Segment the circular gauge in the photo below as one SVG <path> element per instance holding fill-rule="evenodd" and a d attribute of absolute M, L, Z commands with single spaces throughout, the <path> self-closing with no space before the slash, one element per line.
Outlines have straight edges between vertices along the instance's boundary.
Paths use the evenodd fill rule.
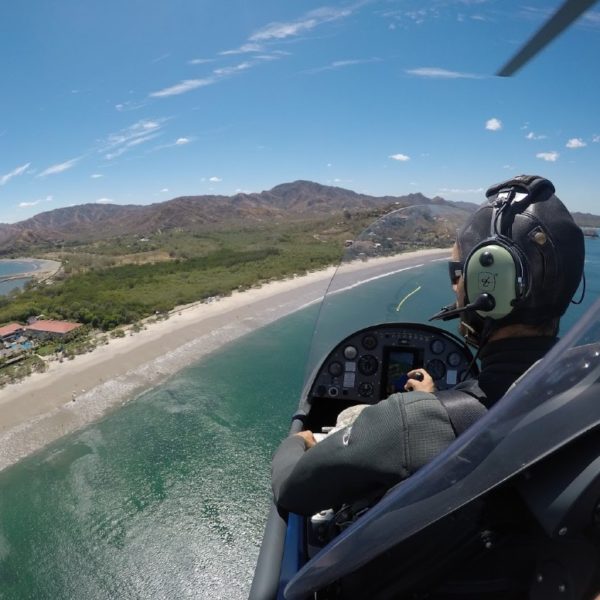
<path fill-rule="evenodd" d="M 328 368 L 329 373 L 333 376 L 336 377 L 340 376 L 343 372 L 343 368 L 342 364 L 336 361 L 330 364 Z"/>
<path fill-rule="evenodd" d="M 364 382 L 360 384 L 358 388 L 358 392 L 361 397 L 369 397 L 373 395 L 374 389 L 372 384 L 368 382 Z"/>
<path fill-rule="evenodd" d="M 376 373 L 379 365 L 378 361 L 375 356 L 371 355 L 362 355 L 358 361 L 357 366 L 359 372 L 366 376 L 370 376 Z"/>
<path fill-rule="evenodd" d="M 358 353 L 358 352 L 355 346 L 349 345 L 344 350 L 344 357 L 348 360 L 353 360 L 357 357 Z"/>
<path fill-rule="evenodd" d="M 333 397 L 337 397 L 339 393 L 339 391 L 337 387 L 333 386 L 331 386 L 328 391 L 329 396 Z"/>
<path fill-rule="evenodd" d="M 362 339 L 362 344 L 365 349 L 369 350 L 373 350 L 377 345 L 377 339 L 374 335 L 368 334 L 369 335 L 365 335 Z"/>
<path fill-rule="evenodd" d="M 434 380 L 438 380 L 443 378 L 446 373 L 446 366 L 440 359 L 434 359 L 429 361 L 425 368 Z"/>
<path fill-rule="evenodd" d="M 460 365 L 462 359 L 459 353 L 455 352 L 453 352 L 448 355 L 447 360 L 448 364 L 452 367 L 456 367 Z"/>
<path fill-rule="evenodd" d="M 442 353 L 445 349 L 445 345 L 443 341 L 439 339 L 435 339 L 430 343 L 430 348 L 432 353 L 438 355 Z"/>

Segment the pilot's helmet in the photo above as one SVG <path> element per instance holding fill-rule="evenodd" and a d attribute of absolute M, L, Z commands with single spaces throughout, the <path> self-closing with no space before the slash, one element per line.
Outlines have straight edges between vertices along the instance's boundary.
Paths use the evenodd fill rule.
<path fill-rule="evenodd" d="M 487 323 L 487 330 L 493 330 L 505 324 L 518 323 L 538 325 L 555 320 L 565 313 L 581 282 L 585 255 L 583 234 L 566 207 L 554 193 L 555 189 L 551 182 L 538 176 L 522 175 L 492 187 L 486 192 L 487 202 L 478 209 L 459 233 L 457 243 L 460 257 L 464 262 L 463 270 L 466 296 L 466 304 L 474 302 L 479 294 L 487 292 L 485 286 L 496 286 L 490 293 L 494 300 L 495 309 L 473 311 L 472 319 L 480 330 L 484 319 Z"/>

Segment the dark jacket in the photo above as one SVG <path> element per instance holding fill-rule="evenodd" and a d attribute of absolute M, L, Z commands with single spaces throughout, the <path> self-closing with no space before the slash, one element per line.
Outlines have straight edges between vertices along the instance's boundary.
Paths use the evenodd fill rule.
<path fill-rule="evenodd" d="M 380 495 L 416 471 L 448 446 L 457 437 L 443 400 L 444 393 L 409 392 L 395 394 L 377 404 L 366 408 L 351 426 L 334 433 L 306 452 L 303 438 L 291 436 L 284 440 L 274 455 L 272 466 L 272 484 L 275 503 L 291 512 L 310 515 L 327 508 L 335 508 L 362 498 Z M 556 340 L 548 337 L 506 339 L 486 344 L 480 355 L 482 367 L 479 379 L 460 384 L 454 388 L 466 392 L 488 407 L 500 398 L 515 380 L 546 353 Z"/>

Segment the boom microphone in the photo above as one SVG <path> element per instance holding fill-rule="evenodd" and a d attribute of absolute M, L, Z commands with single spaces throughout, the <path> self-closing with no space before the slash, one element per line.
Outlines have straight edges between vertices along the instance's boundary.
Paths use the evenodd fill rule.
<path fill-rule="evenodd" d="M 437 313 L 430 318 L 429 321 L 436 320 L 440 320 L 447 321 L 458 317 L 463 313 L 469 311 L 490 311 L 494 309 L 496 304 L 495 299 L 490 294 L 482 293 L 471 303 L 463 307 L 457 307 L 456 303 L 444 307 Z"/>

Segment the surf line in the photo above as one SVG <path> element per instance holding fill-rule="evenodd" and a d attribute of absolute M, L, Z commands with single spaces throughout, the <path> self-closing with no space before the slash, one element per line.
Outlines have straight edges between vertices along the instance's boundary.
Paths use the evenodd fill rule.
<path fill-rule="evenodd" d="M 421 290 L 422 285 L 418 285 L 416 289 L 406 295 L 400 302 L 396 308 L 396 312 L 399 312 L 402 306 L 408 298 L 409 298 Z"/>
<path fill-rule="evenodd" d="M 352 284 L 336 290 L 328 292 L 326 295 L 331 296 L 348 291 L 365 284 L 379 279 L 397 274 L 401 272 L 417 268 L 424 266 L 424 262 L 413 266 L 406 267 L 378 275 L 356 282 Z M 325 298 L 325 294 L 318 297 L 304 304 L 296 310 L 299 310 L 311 306 L 321 301 Z"/>

